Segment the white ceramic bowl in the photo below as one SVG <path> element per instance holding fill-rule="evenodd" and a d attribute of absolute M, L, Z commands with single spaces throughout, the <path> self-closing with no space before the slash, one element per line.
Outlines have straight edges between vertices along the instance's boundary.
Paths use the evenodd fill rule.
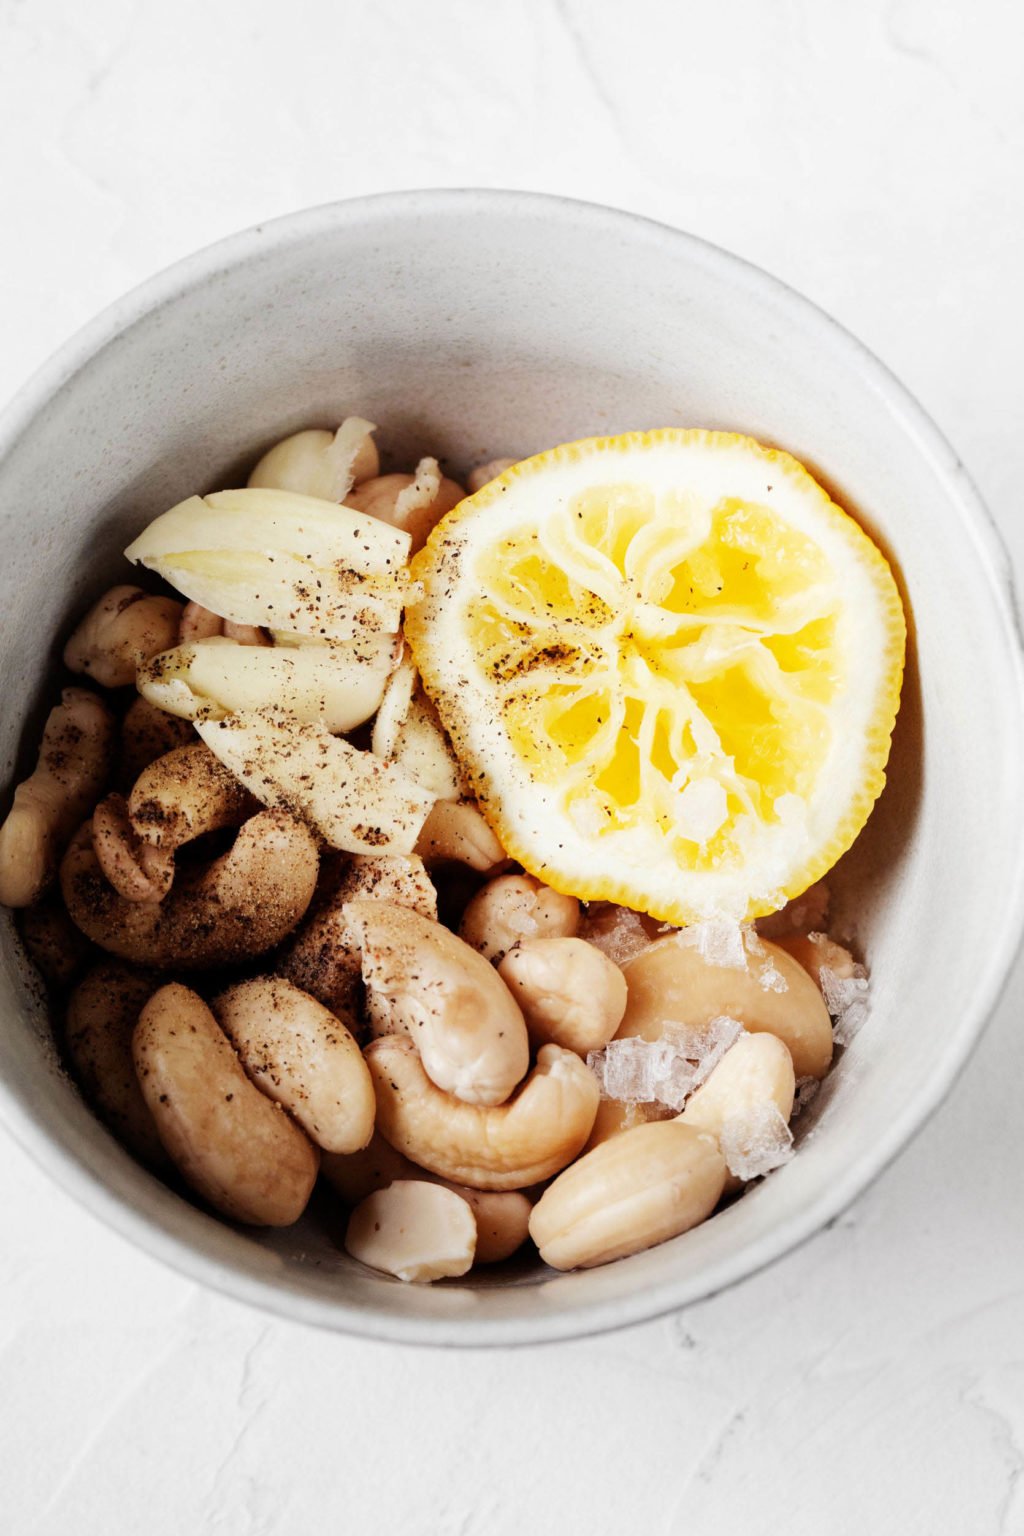
<path fill-rule="evenodd" d="M 501 1284 L 487 1274 L 430 1288 L 403 1285 L 355 1266 L 314 1221 L 270 1237 L 231 1228 L 191 1206 L 138 1167 L 96 1121 L 58 1067 L 44 1010 L 7 925 L 3 925 L 0 1108 L 11 1131 L 65 1188 L 123 1234 L 194 1278 L 294 1319 L 395 1340 L 457 1344 L 539 1342 L 640 1321 L 718 1290 L 782 1254 L 834 1217 L 892 1158 L 947 1093 L 977 1040 L 1012 961 L 1023 919 L 1022 667 L 1005 554 L 954 453 L 900 385 L 865 349 L 812 305 L 756 269 L 685 234 L 599 207 L 517 193 L 443 192 L 387 196 L 315 209 L 239 235 L 181 263 L 115 305 L 69 344 L 15 399 L 1 426 L 3 778 L 34 746 L 58 648 L 73 615 L 126 570 L 118 554 L 144 522 L 187 494 L 228 484 L 278 435 L 357 411 L 382 424 L 382 447 L 399 464 L 431 451 L 460 467 L 497 454 L 523 455 L 578 436 L 676 424 L 739 429 L 795 452 L 877 536 L 899 571 L 911 614 L 911 659 L 887 792 L 836 880 L 843 909 L 854 915 L 873 970 L 874 1013 L 820 1094 L 795 1160 L 705 1226 L 654 1250 L 598 1270 L 564 1276 L 526 1266 Z"/>

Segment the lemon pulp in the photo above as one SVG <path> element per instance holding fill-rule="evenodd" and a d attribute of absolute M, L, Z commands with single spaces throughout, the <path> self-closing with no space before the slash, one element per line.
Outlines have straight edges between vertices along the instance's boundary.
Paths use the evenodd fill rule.
<path fill-rule="evenodd" d="M 524 867 L 562 891 L 617 900 L 675 923 L 722 914 L 745 918 L 769 910 L 819 877 L 856 835 L 881 787 L 902 674 L 905 628 L 893 575 L 877 548 L 794 459 L 736 435 L 668 430 L 567 445 L 516 466 L 447 514 L 413 567 L 425 596 L 407 615 L 407 633 L 420 669 L 499 838 Z"/>

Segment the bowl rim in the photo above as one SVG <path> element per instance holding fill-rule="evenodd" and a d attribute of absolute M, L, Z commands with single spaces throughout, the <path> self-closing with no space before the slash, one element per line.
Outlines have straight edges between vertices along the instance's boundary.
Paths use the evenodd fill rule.
<path fill-rule="evenodd" d="M 1001 923 L 986 956 L 979 959 L 975 1007 L 961 1018 L 942 1055 L 890 1126 L 838 1179 L 757 1242 L 703 1271 L 607 1301 L 580 1304 L 562 1314 L 490 1320 L 409 1318 L 304 1294 L 279 1280 L 258 1278 L 195 1246 L 131 1204 L 59 1142 L 7 1082 L 0 1079 L 0 1121 L 34 1161 L 68 1194 L 113 1230 L 184 1276 L 289 1321 L 399 1344 L 476 1347 L 552 1343 L 637 1325 L 705 1299 L 760 1272 L 829 1225 L 884 1172 L 943 1102 L 993 1014 L 1010 974 L 1024 931 L 1024 844 L 1019 846 L 1012 888 L 1005 893 Z M 279 216 L 221 239 L 165 267 L 110 304 L 59 347 L 15 393 L 0 416 L 1 462 L 56 393 L 122 333 L 191 290 L 268 253 L 347 226 L 394 218 L 449 217 L 474 212 L 547 221 L 566 219 L 599 233 L 611 231 L 687 254 L 689 261 L 724 274 L 814 331 L 824 350 L 880 399 L 944 485 L 977 549 L 1007 641 L 1008 665 L 1024 722 L 1024 643 L 1009 557 L 998 528 L 951 444 L 913 395 L 873 352 L 823 309 L 774 275 L 698 236 L 637 213 L 554 194 L 498 189 L 454 188 L 380 193 L 327 203 Z"/>

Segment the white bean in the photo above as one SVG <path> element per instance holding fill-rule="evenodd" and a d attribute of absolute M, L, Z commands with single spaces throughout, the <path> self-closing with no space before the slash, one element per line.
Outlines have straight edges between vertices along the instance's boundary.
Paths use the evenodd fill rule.
<path fill-rule="evenodd" d="M 560 894 L 531 876 L 510 874 L 496 877 L 483 886 L 466 906 L 459 928 L 460 936 L 489 960 L 499 962 L 514 946 L 528 940 L 576 935 L 579 919 L 579 903 L 577 898 Z"/>
<path fill-rule="evenodd" d="M 584 1057 L 591 1051 L 600 1049 L 612 1039 L 622 1020 L 627 1000 L 627 985 L 621 970 L 595 947 L 576 937 L 534 938 L 512 949 L 498 965 L 498 972 L 522 1010 L 532 1044 L 553 1043 L 572 1050 Z"/>
<path fill-rule="evenodd" d="M 364 1264 L 408 1282 L 426 1282 L 465 1275 L 473 1263 L 477 1239 L 476 1222 L 468 1203 L 441 1185 L 419 1180 L 399 1180 L 368 1196 L 353 1210 L 346 1229 L 345 1246 L 350 1255 Z"/>
<path fill-rule="evenodd" d="M 566 1170 L 548 1187 L 531 1214 L 530 1233 L 545 1263 L 562 1270 L 598 1265 L 641 1251 L 687 1231 L 710 1215 L 722 1194 L 726 1165 L 714 1138 L 675 1120 L 638 1126 L 598 1145 Z"/>

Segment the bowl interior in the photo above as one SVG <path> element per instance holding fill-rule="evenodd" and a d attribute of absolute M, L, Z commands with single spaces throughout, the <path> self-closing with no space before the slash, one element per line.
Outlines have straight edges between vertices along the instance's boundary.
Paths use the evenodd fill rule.
<path fill-rule="evenodd" d="M 55 657 L 73 616 L 109 583 L 129 578 L 119 553 L 144 522 L 185 495 L 238 482 L 261 449 L 286 432 L 358 412 L 379 423 L 384 456 L 397 466 L 432 451 L 452 474 L 495 454 L 523 455 L 575 437 L 663 424 L 740 429 L 801 457 L 880 541 L 896 567 L 912 617 L 910 665 L 887 789 L 867 829 L 834 878 L 841 916 L 872 965 L 873 1015 L 829 1079 L 802 1131 L 798 1158 L 703 1227 L 655 1250 L 597 1271 L 562 1276 L 531 1266 L 428 1288 L 403 1286 L 353 1265 L 340 1249 L 340 1213 L 321 1205 L 296 1229 L 270 1236 L 230 1229 L 188 1204 L 137 1167 L 88 1112 L 56 1062 L 44 1006 L 7 923 L 3 925 L 0 1102 L 15 1131 L 67 1186 L 138 1241 L 198 1277 L 295 1317 L 398 1338 L 469 1342 L 548 1338 L 638 1319 L 713 1290 L 763 1263 L 828 1219 L 878 1171 L 948 1087 L 972 1044 L 1008 965 L 1020 919 L 1021 798 L 1013 779 L 1021 748 L 1020 665 L 998 551 L 950 452 L 884 370 L 818 312 L 763 275 L 685 236 L 602 210 L 516 194 L 419 194 L 327 208 L 239 237 L 163 276 L 79 338 L 13 408 L 0 470 L 4 597 L 0 652 L 6 706 L 0 728 L 5 776 L 31 759 Z"/>

